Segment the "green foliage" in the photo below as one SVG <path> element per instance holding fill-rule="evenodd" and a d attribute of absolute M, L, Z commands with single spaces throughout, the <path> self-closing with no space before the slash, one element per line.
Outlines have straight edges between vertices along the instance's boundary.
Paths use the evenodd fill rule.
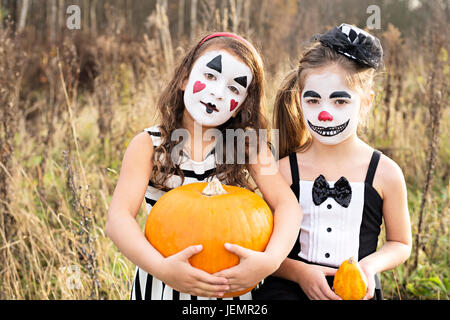
<path fill-rule="evenodd" d="M 448 300 L 448 296 L 450 288 L 450 285 L 446 269 L 443 268 L 444 274 L 440 275 L 433 273 L 431 275 L 427 275 L 427 267 L 421 266 L 410 276 L 409 281 L 406 285 L 406 289 L 409 294 L 418 299 L 444 299 Z"/>

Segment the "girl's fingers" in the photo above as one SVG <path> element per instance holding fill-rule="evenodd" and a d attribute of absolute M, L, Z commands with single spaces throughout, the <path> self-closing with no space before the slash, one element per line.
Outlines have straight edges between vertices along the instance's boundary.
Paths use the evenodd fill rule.
<path fill-rule="evenodd" d="M 309 300 L 316 300 L 313 295 L 312 295 L 309 293 L 306 294 Z"/>
<path fill-rule="evenodd" d="M 368 288 L 366 295 L 364 296 L 362 300 L 369 300 L 373 298 L 374 294 L 374 289 L 372 288 Z"/>
<path fill-rule="evenodd" d="M 368 286 L 366 294 L 363 298 L 363 300 L 369 300 L 373 298 L 374 294 L 375 285 L 375 281 L 371 279 L 373 279 L 373 277 L 372 276 L 368 282 Z"/>
<path fill-rule="evenodd" d="M 251 286 L 247 287 L 243 286 L 239 284 L 231 284 L 229 285 L 230 289 L 228 291 L 232 292 L 237 291 L 242 291 L 247 289 Z"/>
<path fill-rule="evenodd" d="M 193 267 L 194 271 L 193 276 L 196 281 L 205 283 L 213 285 L 227 285 L 228 283 L 228 279 L 224 277 L 212 275 L 202 270 Z"/>
<path fill-rule="evenodd" d="M 234 291 L 238 291 L 246 289 L 252 286 L 254 284 L 250 284 L 244 280 L 247 280 L 236 277 L 225 276 L 228 282 L 226 283 L 230 286 L 230 290 Z"/>
<path fill-rule="evenodd" d="M 182 260 L 186 260 L 186 262 L 189 258 L 198 253 L 203 249 L 202 245 L 192 245 L 194 246 L 190 246 L 179 252 L 173 255 L 173 256 Z"/>
<path fill-rule="evenodd" d="M 192 272 L 192 277 L 197 281 L 198 281 L 210 284 L 219 285 L 229 285 L 229 280 L 225 277 L 221 275 L 215 274 L 211 274 L 205 271 L 196 268 L 191 266 Z"/>
<path fill-rule="evenodd" d="M 324 274 L 326 276 L 334 276 L 337 270 L 337 269 L 329 267 L 321 266 L 317 266 Z"/>
<path fill-rule="evenodd" d="M 331 288 L 327 285 L 322 287 L 321 286 L 321 291 L 326 298 L 326 299 L 333 300 L 342 300 L 335 292 L 331 290 Z"/>
<path fill-rule="evenodd" d="M 223 292 L 218 294 L 208 292 L 200 290 L 194 290 L 190 292 L 188 292 L 188 293 L 194 296 L 201 297 L 209 297 L 207 298 L 213 297 L 220 298 L 222 297 L 224 293 Z"/>
<path fill-rule="evenodd" d="M 325 290 L 320 287 L 318 289 L 318 295 L 320 300 L 329 300 L 329 299 L 327 295 Z"/>
<path fill-rule="evenodd" d="M 332 290 L 328 284 L 328 283 L 325 277 L 323 277 L 319 282 L 315 288 L 313 289 L 314 295 L 317 299 L 324 300 L 341 300 L 341 298 L 336 294 Z"/>
<path fill-rule="evenodd" d="M 235 266 L 227 269 L 222 270 L 213 274 L 213 276 L 222 277 L 227 279 L 230 280 L 236 279 L 236 274 L 239 275 L 240 264 L 239 266 L 239 264 Z"/>
<path fill-rule="evenodd" d="M 238 257 L 242 258 L 246 257 L 249 253 L 250 250 L 248 249 L 235 244 L 225 243 L 224 245 L 226 249 L 227 250 L 232 253 L 236 254 Z"/>
<path fill-rule="evenodd" d="M 310 294 L 311 296 L 311 300 L 324 300 L 324 297 L 321 292 L 319 288 L 314 288 Z"/>
<path fill-rule="evenodd" d="M 227 285 L 212 285 L 201 282 L 198 282 L 198 283 L 193 286 L 195 286 L 199 288 L 201 290 L 205 292 L 207 292 L 211 294 L 216 295 L 221 292 L 225 292 L 229 290 L 231 288 Z"/>
<path fill-rule="evenodd" d="M 199 282 L 194 282 L 192 286 L 197 289 L 194 290 L 201 292 L 202 294 L 206 294 L 209 296 L 216 296 L 220 293 L 224 293 L 230 289 L 230 285 L 217 285 L 209 284 L 204 282 L 198 281 Z"/>

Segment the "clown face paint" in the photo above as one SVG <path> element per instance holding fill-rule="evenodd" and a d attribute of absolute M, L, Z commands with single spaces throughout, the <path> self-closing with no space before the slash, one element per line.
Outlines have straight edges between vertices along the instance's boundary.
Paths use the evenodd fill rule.
<path fill-rule="evenodd" d="M 356 132 L 359 120 L 359 112 L 361 101 L 359 94 L 348 87 L 345 81 L 345 74 L 341 69 L 333 68 L 325 70 L 321 69 L 317 71 L 309 73 L 305 80 L 305 85 L 301 95 L 301 104 L 306 125 L 314 138 L 324 144 L 331 145 L 335 145 L 345 140 Z"/>
<path fill-rule="evenodd" d="M 224 50 L 217 50 L 213 51 L 208 51 L 197 59 L 192 68 L 184 93 L 184 103 L 187 110 L 194 120 L 202 125 L 210 127 L 216 127 L 226 122 L 236 112 L 247 96 L 247 89 L 252 80 L 252 74 L 250 68 L 231 54 Z"/>

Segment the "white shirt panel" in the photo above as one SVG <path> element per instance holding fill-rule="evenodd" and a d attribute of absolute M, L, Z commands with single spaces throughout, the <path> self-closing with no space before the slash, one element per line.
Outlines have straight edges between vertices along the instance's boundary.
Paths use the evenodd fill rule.
<path fill-rule="evenodd" d="M 352 200 L 347 208 L 343 207 L 330 197 L 318 206 L 315 205 L 312 199 L 312 193 L 313 181 L 300 180 L 300 202 L 303 213 L 303 217 L 300 236 L 300 242 L 301 250 L 298 256 L 313 263 L 337 267 L 345 260 L 351 257 L 358 258 L 359 242 L 359 235 L 364 204 L 364 182 L 350 182 L 352 193 Z M 330 188 L 334 187 L 334 181 L 328 181 Z"/>

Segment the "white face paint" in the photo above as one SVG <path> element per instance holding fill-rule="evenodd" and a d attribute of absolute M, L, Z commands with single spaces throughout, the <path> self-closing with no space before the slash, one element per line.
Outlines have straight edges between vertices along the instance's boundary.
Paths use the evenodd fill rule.
<path fill-rule="evenodd" d="M 217 50 L 213 51 L 208 51 L 197 59 L 192 68 L 184 93 L 184 103 L 187 110 L 194 120 L 204 126 L 216 127 L 226 122 L 236 112 L 247 96 L 247 90 L 252 80 L 252 72 L 248 66 L 224 50 Z"/>
<path fill-rule="evenodd" d="M 345 140 L 356 132 L 359 120 L 359 113 L 361 101 L 360 95 L 348 87 L 345 81 L 345 74 L 341 69 L 333 68 L 331 69 L 314 71 L 307 75 L 304 88 L 301 94 L 301 104 L 306 126 L 316 140 L 324 144 L 331 145 L 337 144 Z"/>

